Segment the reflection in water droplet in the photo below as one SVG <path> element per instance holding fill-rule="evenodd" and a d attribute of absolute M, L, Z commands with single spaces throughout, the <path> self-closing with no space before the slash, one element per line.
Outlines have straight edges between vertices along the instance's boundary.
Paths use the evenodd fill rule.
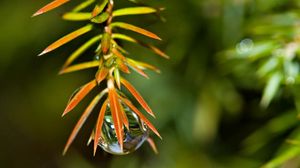
<path fill-rule="evenodd" d="M 236 49 L 239 54 L 243 54 L 248 52 L 252 49 L 254 45 L 252 40 L 250 39 L 245 39 L 243 40 L 239 43 L 236 45 Z"/>
<path fill-rule="evenodd" d="M 148 130 L 144 123 L 139 119 L 137 115 L 126 106 L 122 105 L 124 106 L 124 110 L 127 116 L 129 124 L 129 131 L 126 127 L 122 127 L 124 128 L 124 136 L 123 151 L 122 151 L 118 142 L 114 127 L 110 109 L 109 106 L 107 109 L 102 128 L 102 134 L 99 140 L 99 144 L 98 145 L 105 151 L 109 153 L 119 155 L 123 155 L 128 154 L 138 149 L 144 142 L 148 137 Z"/>

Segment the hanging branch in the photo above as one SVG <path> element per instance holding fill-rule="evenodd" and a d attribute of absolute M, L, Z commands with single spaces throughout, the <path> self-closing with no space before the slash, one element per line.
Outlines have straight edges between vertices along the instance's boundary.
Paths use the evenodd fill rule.
<path fill-rule="evenodd" d="M 108 105 L 110 109 L 116 136 L 121 149 L 123 151 L 124 135 L 124 126 L 129 130 L 129 123 L 126 114 L 124 110 L 124 106 L 129 107 L 157 136 L 161 137 L 156 129 L 144 115 L 131 102 L 122 92 L 123 85 L 133 96 L 145 111 L 155 118 L 154 114 L 147 103 L 133 86 L 126 80 L 122 76 L 121 72 L 130 74 L 129 67 L 144 77 L 148 78 L 148 75 L 143 71 L 148 69 L 159 73 L 161 71 L 154 66 L 147 63 L 141 62 L 128 57 L 128 52 L 119 45 L 116 41 L 117 39 L 132 42 L 138 44 L 149 49 L 160 56 L 166 58 L 170 58 L 163 52 L 154 46 L 135 39 L 125 34 L 114 33 L 114 29 L 123 29 L 137 33 L 156 40 L 162 40 L 159 36 L 149 31 L 131 24 L 122 22 L 113 22 L 113 18 L 128 15 L 133 15 L 156 14 L 162 10 L 146 6 L 132 7 L 114 10 L 114 0 L 103 0 L 99 3 L 96 3 L 95 0 L 85 0 L 71 11 L 63 15 L 63 19 L 71 21 L 85 21 L 89 22 L 87 25 L 72 32 L 61 38 L 50 45 L 38 55 L 41 56 L 50 52 L 75 39 L 89 32 L 93 31 L 96 26 L 100 25 L 104 25 L 103 32 L 89 40 L 80 47 L 68 58 L 59 74 L 68 73 L 91 68 L 98 68 L 97 72 L 94 79 L 80 88 L 71 98 L 62 116 L 64 116 L 74 109 L 86 95 L 102 83 L 106 83 L 106 88 L 102 90 L 93 100 L 84 112 L 76 125 L 69 138 L 65 147 L 63 154 L 65 154 L 78 133 L 83 124 L 101 99 L 105 99 L 100 110 L 95 129 L 95 133 L 92 134 L 92 139 L 94 139 L 94 153 L 95 155 L 101 134 L 101 130 Z M 98 43 L 98 47 L 94 53 L 99 59 L 76 64 L 72 64 L 77 58 L 84 54 L 86 50 L 96 43 Z M 54 0 L 36 12 L 33 16 L 37 16 L 52 10 L 68 2 L 70 0 Z M 157 151 L 153 139 L 147 139 L 151 146 L 157 154 Z M 82 11 L 92 4 L 95 4 L 94 10 L 87 12 Z"/>

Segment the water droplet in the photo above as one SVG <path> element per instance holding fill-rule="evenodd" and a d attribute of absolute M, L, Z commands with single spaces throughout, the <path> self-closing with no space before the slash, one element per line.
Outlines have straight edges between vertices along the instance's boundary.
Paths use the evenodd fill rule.
<path fill-rule="evenodd" d="M 98 54 L 94 56 L 94 60 L 100 60 L 100 56 Z"/>
<path fill-rule="evenodd" d="M 118 142 L 112 118 L 111 113 L 109 106 L 108 106 L 104 120 L 102 128 L 102 133 L 98 145 L 105 151 L 109 153 L 119 155 L 123 155 L 128 154 L 138 149 L 144 142 L 148 137 L 149 131 L 148 133 L 148 129 L 146 126 L 133 111 L 126 106 L 123 105 L 125 113 L 126 113 L 128 119 L 129 125 L 129 130 L 124 126 L 123 128 L 124 132 L 124 136 L 123 151 L 122 151 Z"/>
<path fill-rule="evenodd" d="M 239 43 L 236 45 L 236 49 L 239 54 L 243 54 L 248 52 L 253 48 L 254 44 L 252 40 L 250 39 L 245 39 L 243 40 Z"/>

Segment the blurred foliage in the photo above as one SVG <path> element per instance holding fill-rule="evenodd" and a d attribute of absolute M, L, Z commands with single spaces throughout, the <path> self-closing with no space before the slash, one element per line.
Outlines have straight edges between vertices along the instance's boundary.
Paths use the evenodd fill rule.
<path fill-rule="evenodd" d="M 89 136 L 84 130 L 90 130 L 93 125 L 85 125 L 70 151 L 64 158 L 60 155 L 70 130 L 78 118 L 86 102 L 65 120 L 59 118 L 71 92 L 90 78 L 92 73 L 88 71 L 61 76 L 56 75 L 67 55 L 87 39 L 77 40 L 61 49 L 41 58 L 35 57 L 45 46 L 70 30 L 74 23 L 61 21 L 56 18 L 66 10 L 79 3 L 75 0 L 61 8 L 44 16 L 42 20 L 29 18 L 33 12 L 48 1 L 40 1 L 2 0 L 0 4 L 0 15 L 6 17 L 1 22 L 0 90 L 0 134 L 1 140 L 0 167 L 72 167 L 91 168 L 96 167 L 161 168 L 172 167 L 176 168 L 203 167 L 234 168 L 273 167 L 296 168 L 300 166 L 300 128 L 298 117 L 300 108 L 299 83 L 299 0 L 187 0 L 183 2 L 176 0 L 144 1 L 154 6 L 165 6 L 166 10 L 162 13 L 167 22 L 161 24 L 156 18 L 146 17 L 137 21 L 140 25 L 146 25 L 165 40 L 158 46 L 171 56 L 171 60 L 167 62 L 152 56 L 152 53 L 145 53 L 143 49 L 134 45 L 124 43 L 125 47 L 134 52 L 137 56 L 155 63 L 159 67 L 163 67 L 161 76 L 150 72 L 150 80 L 145 82 L 142 77 L 136 76 L 129 77 L 144 96 L 157 115 L 157 120 L 153 120 L 164 140 L 155 139 L 160 153 L 155 155 L 147 144 L 133 154 L 125 156 L 114 156 L 99 152 L 96 157 L 92 157 L 92 148 L 82 146 Z M 125 18 L 133 22 L 136 18 Z"/>

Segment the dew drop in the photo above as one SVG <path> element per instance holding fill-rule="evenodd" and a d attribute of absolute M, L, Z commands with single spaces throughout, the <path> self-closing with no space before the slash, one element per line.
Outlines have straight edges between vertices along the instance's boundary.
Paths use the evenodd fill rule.
<path fill-rule="evenodd" d="M 251 51 L 254 45 L 253 41 L 252 40 L 247 38 L 247 39 L 242 40 L 241 42 L 236 45 L 236 50 L 239 54 L 243 54 L 248 52 Z"/>
<path fill-rule="evenodd" d="M 100 56 L 98 54 L 94 56 L 94 60 L 100 60 Z"/>
<path fill-rule="evenodd" d="M 124 109 L 124 111 L 126 114 L 128 119 L 129 125 L 129 130 L 124 126 L 123 125 L 124 134 L 124 138 L 123 149 L 122 151 L 118 142 L 112 118 L 111 113 L 109 106 L 107 108 L 106 115 L 104 118 L 104 120 L 102 128 L 102 133 L 98 145 L 105 151 L 112 154 L 119 155 L 123 155 L 128 154 L 135 151 L 136 150 L 141 146 L 148 137 L 149 132 L 147 127 L 146 126 L 133 111 L 126 106 L 123 105 Z"/>

